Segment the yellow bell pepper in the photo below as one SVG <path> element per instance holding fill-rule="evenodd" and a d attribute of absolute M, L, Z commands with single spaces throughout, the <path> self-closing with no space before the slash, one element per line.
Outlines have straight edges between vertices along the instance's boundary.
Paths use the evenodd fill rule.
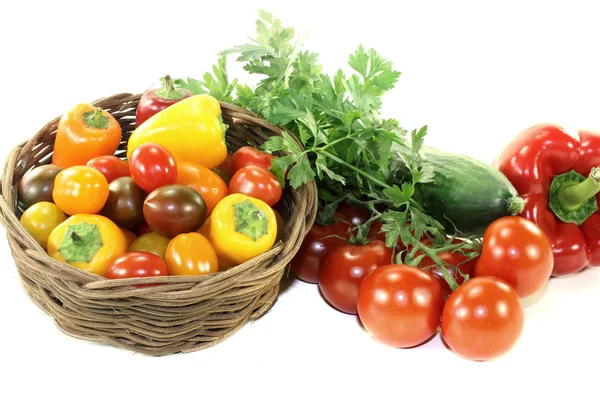
<path fill-rule="evenodd" d="M 231 194 L 222 199 L 217 205 L 211 215 L 209 224 L 201 229 L 205 234 L 209 230 L 208 237 L 218 256 L 221 269 L 225 269 L 245 262 L 267 251 L 274 245 L 277 234 L 277 224 L 276 217 L 271 207 L 262 201 L 243 194 Z"/>
<path fill-rule="evenodd" d="M 162 145 L 172 154 L 177 163 L 188 162 L 199 164 L 208 168 L 215 168 L 223 162 L 228 154 L 225 141 L 225 126 L 222 121 L 220 104 L 214 97 L 203 94 L 199 94 L 183 99 L 152 116 L 135 129 L 128 142 L 127 156 L 130 160 L 132 151 L 139 145 L 150 142 Z"/>
<path fill-rule="evenodd" d="M 70 217 L 54 229 L 48 239 L 48 254 L 55 259 L 68 263 L 79 269 L 104 277 L 109 267 L 116 258 L 127 251 L 127 240 L 125 235 L 117 225 L 109 219 L 103 216 L 92 214 L 77 214 Z"/>

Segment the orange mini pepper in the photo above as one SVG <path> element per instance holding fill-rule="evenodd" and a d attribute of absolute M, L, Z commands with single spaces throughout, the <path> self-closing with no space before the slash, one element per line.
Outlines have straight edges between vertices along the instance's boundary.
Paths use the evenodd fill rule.
<path fill-rule="evenodd" d="M 106 111 L 88 104 L 83 103 L 76 105 L 62 116 L 58 125 L 54 148 L 52 164 L 66 168 L 78 165 L 84 165 L 92 158 L 105 155 L 113 155 L 117 149 L 122 139 L 122 130 L 116 119 Z"/>

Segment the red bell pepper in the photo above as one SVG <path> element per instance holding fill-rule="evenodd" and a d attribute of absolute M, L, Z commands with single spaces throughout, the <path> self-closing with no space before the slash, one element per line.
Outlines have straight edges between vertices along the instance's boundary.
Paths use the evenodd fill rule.
<path fill-rule="evenodd" d="M 512 183 L 526 204 L 522 216 L 535 222 L 547 235 L 552 242 L 554 258 L 553 276 L 565 275 L 579 271 L 588 266 L 600 266 L 600 214 L 597 203 L 597 194 L 600 190 L 600 142 L 600 133 L 589 131 L 578 131 L 576 136 L 570 135 L 560 126 L 549 124 L 539 124 L 531 127 L 518 134 L 497 157 L 494 164 Z"/>
<path fill-rule="evenodd" d="M 168 74 L 162 79 L 164 87 L 147 90 L 140 98 L 136 112 L 136 126 L 139 126 L 148 119 L 159 112 L 180 101 L 191 96 L 191 92 L 185 89 L 181 89 L 175 88 L 172 79 Z"/>

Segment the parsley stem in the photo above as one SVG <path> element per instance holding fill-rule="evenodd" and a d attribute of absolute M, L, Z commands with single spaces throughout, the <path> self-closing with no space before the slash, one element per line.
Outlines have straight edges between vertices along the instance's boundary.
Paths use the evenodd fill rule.
<path fill-rule="evenodd" d="M 336 156 L 326 151 L 320 151 L 320 153 L 338 163 L 341 164 L 357 173 L 373 182 L 374 183 L 384 188 L 392 188 L 387 183 L 371 175 L 348 163 Z"/>
<path fill-rule="evenodd" d="M 434 251 L 420 241 L 415 239 L 412 243 L 414 247 L 413 250 L 417 249 L 426 254 L 437 264 L 439 269 L 450 288 L 452 292 L 458 288 L 458 285 L 455 279 L 448 271 L 445 264 L 438 255 L 438 251 Z"/>
<path fill-rule="evenodd" d="M 330 142 L 327 144 L 323 146 L 322 146 L 320 150 L 323 150 L 334 145 L 338 143 L 346 140 L 353 139 L 352 135 L 348 136 L 342 137 Z"/>

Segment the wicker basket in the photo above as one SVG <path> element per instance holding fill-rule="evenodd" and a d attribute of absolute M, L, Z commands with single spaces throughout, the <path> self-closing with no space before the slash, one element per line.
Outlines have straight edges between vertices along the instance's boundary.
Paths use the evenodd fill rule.
<path fill-rule="evenodd" d="M 60 330 L 69 335 L 81 339 L 106 343 L 148 355 L 162 355 L 199 350 L 217 344 L 232 335 L 249 321 L 257 319 L 270 309 L 278 296 L 281 280 L 288 264 L 298 250 L 305 235 L 313 224 L 316 212 L 317 190 L 313 181 L 296 191 L 288 188 L 284 191 L 283 214 L 286 225 L 283 240 L 266 253 L 229 270 L 206 276 L 175 276 L 155 278 L 139 278 L 136 283 L 157 279 L 162 285 L 140 288 L 131 287 L 132 279 L 110 280 L 80 270 L 50 257 L 23 228 L 18 219 L 19 214 L 16 203 L 16 186 L 24 174 L 34 166 L 50 163 L 59 116 L 42 128 L 34 137 L 15 148 L 9 156 L 3 171 L 0 204 L 0 220 L 6 227 L 8 240 L 24 289 L 34 303 L 51 316 Z M 248 143 L 259 145 L 271 135 L 280 135 L 281 129 L 267 122 L 251 112 L 230 104 L 222 103 L 223 120 L 228 125 L 227 138 L 229 149 L 234 150 Z M 124 93 L 101 99 L 93 103 L 110 112 L 120 123 L 123 133 L 123 140 L 117 155 L 124 157 L 128 138 L 135 127 L 135 112 L 140 96 Z"/>

